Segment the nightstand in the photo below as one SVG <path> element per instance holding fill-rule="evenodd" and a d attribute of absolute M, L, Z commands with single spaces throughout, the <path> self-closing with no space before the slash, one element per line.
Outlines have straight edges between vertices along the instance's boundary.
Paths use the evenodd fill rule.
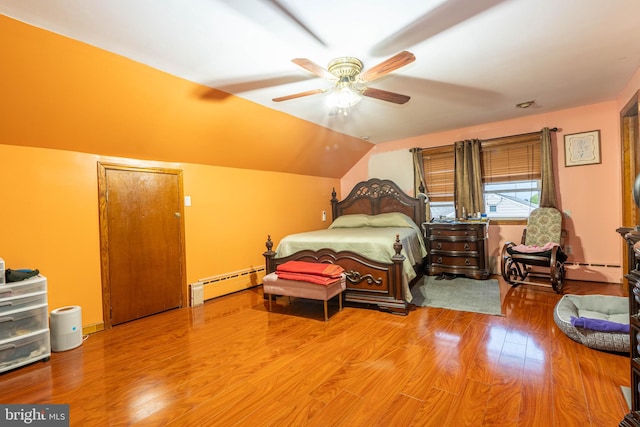
<path fill-rule="evenodd" d="M 443 274 L 462 275 L 476 279 L 484 280 L 490 276 L 488 257 L 488 240 L 487 236 L 489 220 L 472 220 L 466 221 L 450 220 L 434 221 L 422 224 L 425 235 L 425 243 L 428 253 L 427 275 L 434 275 Z"/>

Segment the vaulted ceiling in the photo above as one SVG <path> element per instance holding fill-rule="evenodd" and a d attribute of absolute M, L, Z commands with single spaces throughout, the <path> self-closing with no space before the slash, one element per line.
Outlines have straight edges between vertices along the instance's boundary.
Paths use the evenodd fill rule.
<path fill-rule="evenodd" d="M 321 2 L 301 0 L 85 0 L 81 2 L 66 0 L 0 0 L 0 14 L 87 44 L 196 84 L 189 94 L 203 104 L 242 104 L 237 108 L 257 115 L 256 105 L 274 113 L 261 118 L 263 124 L 278 116 L 275 139 L 283 137 L 288 126 L 300 135 L 319 134 L 315 153 L 330 153 L 344 143 L 345 165 L 328 175 L 340 174 L 373 144 L 615 99 L 640 65 L 640 45 L 636 38 L 640 3 L 634 0 L 394 0 L 325 0 Z M 318 94 L 275 103 L 272 98 L 315 89 L 331 90 L 332 84 L 290 61 L 294 58 L 305 58 L 324 68 L 335 57 L 352 56 L 362 60 L 365 71 L 404 49 L 415 54 L 416 60 L 370 83 L 372 87 L 410 96 L 408 103 L 400 105 L 367 96 L 345 116 L 326 106 L 327 93 Z M 107 70 L 96 70 L 94 85 L 113 85 Z M 122 83 L 135 96 L 137 83 L 146 91 L 155 89 L 147 81 Z M 534 100 L 530 108 L 518 109 L 516 104 Z M 295 126 L 282 116 L 300 119 Z M 34 69 L 29 78 L 43 78 Z M 175 103 L 177 94 L 169 94 L 169 99 Z M 47 54 L 32 49 L 31 55 Z M 243 153 L 253 151 L 248 144 Z"/>

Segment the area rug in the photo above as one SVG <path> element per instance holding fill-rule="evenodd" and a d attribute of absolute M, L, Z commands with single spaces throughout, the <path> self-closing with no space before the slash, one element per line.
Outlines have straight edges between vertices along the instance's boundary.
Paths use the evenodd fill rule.
<path fill-rule="evenodd" d="M 629 387 L 621 386 L 621 389 L 629 410 L 631 410 L 632 406 L 632 402 L 631 399 L 632 399 L 631 394 L 631 390 Z"/>
<path fill-rule="evenodd" d="M 411 288 L 413 298 L 412 303 L 417 306 L 446 308 L 452 310 L 472 312 L 502 316 L 499 285 L 496 279 L 480 280 L 471 279 L 464 277 L 456 277 L 450 280 L 444 279 L 438 280 L 436 276 L 425 276 Z"/>

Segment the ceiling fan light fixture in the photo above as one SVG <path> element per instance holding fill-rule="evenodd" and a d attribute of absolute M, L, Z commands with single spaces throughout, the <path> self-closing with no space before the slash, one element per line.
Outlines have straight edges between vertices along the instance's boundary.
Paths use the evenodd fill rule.
<path fill-rule="evenodd" d="M 354 106 L 360 102 L 362 98 L 353 88 L 347 86 L 336 90 L 335 106 L 339 108 L 349 108 Z"/>
<path fill-rule="evenodd" d="M 334 89 L 330 94 L 328 98 L 329 104 L 333 107 L 343 110 L 354 106 L 360 102 L 362 98 L 358 90 L 354 85 L 353 78 L 349 76 L 342 76 L 336 84 Z"/>
<path fill-rule="evenodd" d="M 272 99 L 275 103 L 321 93 L 330 92 L 327 100 L 331 108 L 335 108 L 346 115 L 347 110 L 360 102 L 363 96 L 397 104 L 404 104 L 410 100 L 409 96 L 374 88 L 366 86 L 371 82 L 397 69 L 415 61 L 415 57 L 411 52 L 403 51 L 362 73 L 363 64 L 359 59 L 352 57 L 340 57 L 330 61 L 326 70 L 311 60 L 304 58 L 294 58 L 292 62 L 317 76 L 322 77 L 332 83 L 334 87 L 330 90 L 324 89 L 317 89 L 293 94 Z"/>
<path fill-rule="evenodd" d="M 328 67 L 328 71 L 333 75 L 339 79 L 343 79 L 345 77 L 349 78 L 353 78 L 357 76 L 362 70 L 363 64 L 359 59 L 352 57 L 339 57 L 329 62 Z"/>

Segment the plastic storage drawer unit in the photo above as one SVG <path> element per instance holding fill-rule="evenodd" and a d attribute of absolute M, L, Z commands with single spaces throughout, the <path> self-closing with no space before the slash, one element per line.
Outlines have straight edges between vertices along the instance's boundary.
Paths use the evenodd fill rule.
<path fill-rule="evenodd" d="M 16 337 L 30 333 L 40 331 L 47 328 L 48 305 L 44 304 L 35 307 L 8 312 L 0 316 L 0 340 L 3 340 Z"/>
<path fill-rule="evenodd" d="M 0 373 L 40 360 L 48 360 L 51 353 L 47 298 L 47 278 L 39 275 L 22 281 L 0 284 Z"/>
<path fill-rule="evenodd" d="M 26 296 L 22 296 L 7 298 L 0 300 L 0 316 L 2 316 L 6 313 L 15 311 L 26 308 L 30 308 L 41 305 L 47 305 L 47 295 L 45 291 L 44 291 L 33 294 L 27 294 Z"/>
<path fill-rule="evenodd" d="M 50 358 L 50 339 L 48 330 L 42 331 L 7 340 L 0 341 L 0 372 L 22 366 L 37 360 L 46 359 Z"/>
<path fill-rule="evenodd" d="M 6 283 L 0 286 L 0 303 L 6 298 L 9 298 L 19 296 L 24 296 L 38 292 L 45 291 L 47 282 L 45 277 L 41 276 L 36 276 L 22 281 Z"/>

